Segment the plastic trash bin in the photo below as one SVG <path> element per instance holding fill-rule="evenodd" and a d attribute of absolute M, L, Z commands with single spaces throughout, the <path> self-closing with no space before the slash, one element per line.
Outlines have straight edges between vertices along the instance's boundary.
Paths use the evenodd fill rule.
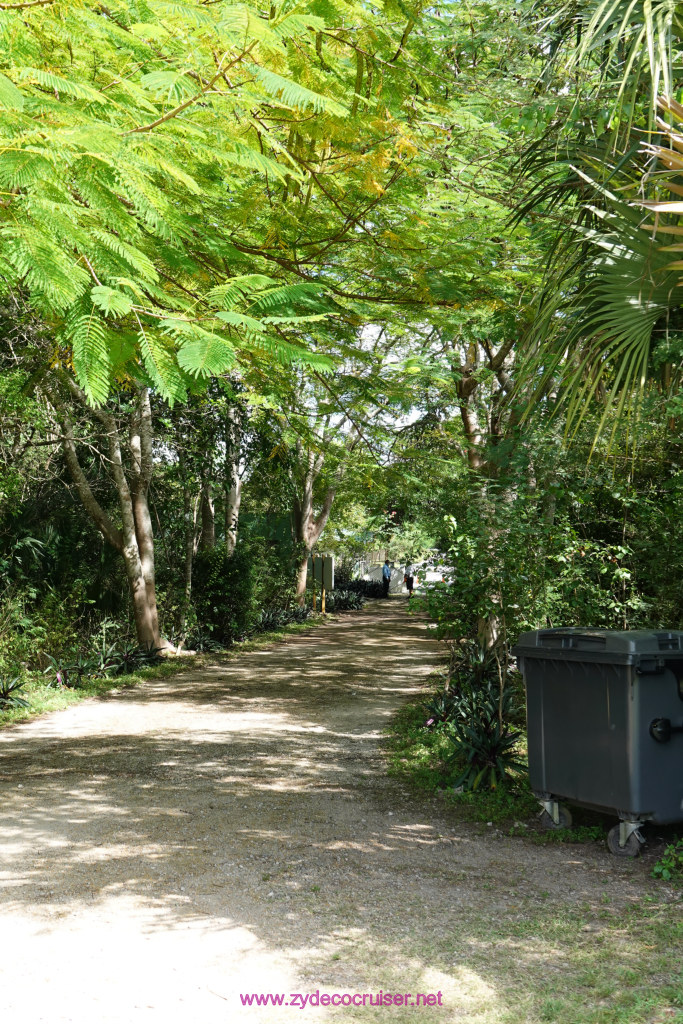
<path fill-rule="evenodd" d="M 639 827 L 646 821 L 665 823 L 683 821 L 683 631 L 613 631 L 590 628 L 557 628 L 524 633 L 513 649 L 526 685 L 529 770 L 532 789 L 544 808 L 543 816 L 548 827 L 564 827 L 571 823 L 570 813 L 559 801 L 564 800 L 614 814 L 621 820 L 608 834 L 608 846 L 614 854 L 635 857 L 644 841 Z"/>

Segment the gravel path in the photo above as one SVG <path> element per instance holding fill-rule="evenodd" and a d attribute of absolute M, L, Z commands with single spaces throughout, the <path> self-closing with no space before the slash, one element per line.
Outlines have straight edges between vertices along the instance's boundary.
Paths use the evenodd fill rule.
<path fill-rule="evenodd" d="M 509 936 L 540 899 L 595 906 L 608 890 L 621 905 L 638 898 L 632 865 L 615 865 L 601 852 L 535 848 L 461 824 L 433 801 L 415 798 L 386 776 L 378 741 L 393 711 L 444 657 L 425 622 L 408 615 L 404 602 L 392 600 L 212 668 L 146 684 L 0 733 L 1 825 L 0 1020 L 25 1024 L 71 1022 L 273 1022 L 314 1019 L 470 1021 L 495 1020 L 505 1001 L 486 928 L 490 920 L 505 919 Z M 442 1008 L 341 1009 L 243 1006 L 239 993 L 374 993 L 378 991 L 441 993 Z M 538 943 L 511 944 L 507 952 L 513 964 L 541 956 Z"/>

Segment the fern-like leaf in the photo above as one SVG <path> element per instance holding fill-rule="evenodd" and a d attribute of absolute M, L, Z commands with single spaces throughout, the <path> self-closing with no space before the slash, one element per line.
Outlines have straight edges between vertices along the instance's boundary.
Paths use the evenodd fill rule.
<path fill-rule="evenodd" d="M 254 73 L 265 90 L 269 95 L 279 100 L 284 106 L 305 110 L 311 108 L 317 112 L 325 112 L 341 117 L 345 117 L 349 115 L 344 107 L 333 99 L 313 91 L 264 67 L 254 66 Z"/>
<path fill-rule="evenodd" d="M 106 326 L 93 308 L 89 314 L 81 315 L 68 322 L 64 333 L 65 339 L 72 349 L 73 364 L 77 379 L 89 400 L 95 405 L 101 405 L 106 401 L 110 384 L 109 376 L 110 364 Z"/>

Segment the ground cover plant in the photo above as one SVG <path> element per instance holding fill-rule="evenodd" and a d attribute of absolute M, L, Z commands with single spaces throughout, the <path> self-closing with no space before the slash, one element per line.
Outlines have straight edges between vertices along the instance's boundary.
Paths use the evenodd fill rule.
<path fill-rule="evenodd" d="M 508 835 L 520 837 L 537 845 L 605 842 L 608 828 L 613 824 L 612 820 L 595 812 L 578 810 L 571 828 L 548 829 L 543 826 L 538 801 L 531 791 L 526 771 L 525 736 L 519 729 L 510 736 L 497 729 L 497 698 L 486 687 L 483 706 L 472 705 L 471 691 L 464 696 L 441 687 L 427 696 L 423 695 L 405 705 L 395 716 L 388 734 L 387 747 L 390 774 L 406 782 L 411 788 L 436 794 L 457 813 L 459 819 L 501 829 Z M 495 741 L 495 747 L 499 749 L 501 737 L 511 740 L 510 747 L 504 744 L 504 756 L 510 749 L 513 756 L 497 765 L 488 747 L 480 764 L 474 759 L 487 739 Z M 466 722 L 468 728 L 462 733 L 452 728 L 453 720 Z"/>
<path fill-rule="evenodd" d="M 654 877 L 680 885 L 683 881 L 683 839 L 679 838 L 672 843 L 667 845 L 660 858 L 654 866 L 652 870 Z"/>
<path fill-rule="evenodd" d="M 322 623 L 324 616 L 312 615 L 307 611 L 305 617 L 299 614 L 285 615 L 276 622 L 268 621 L 246 638 L 227 648 L 215 642 L 197 650 L 197 655 L 190 660 L 183 657 L 171 659 L 159 657 L 155 652 L 138 651 L 133 647 L 134 657 L 128 666 L 124 665 L 114 672 L 98 670 L 98 660 L 81 657 L 82 671 L 70 683 L 60 662 L 50 658 L 48 666 L 44 671 L 26 670 L 21 678 L 6 682 L 0 679 L 0 727 L 50 712 L 64 709 L 87 699 L 134 687 L 148 679 L 167 678 L 186 672 L 190 668 L 199 670 L 222 659 L 238 656 L 242 652 L 259 649 L 287 636 L 303 632 Z M 2 694 L 7 691 L 7 699 L 3 701 Z"/>

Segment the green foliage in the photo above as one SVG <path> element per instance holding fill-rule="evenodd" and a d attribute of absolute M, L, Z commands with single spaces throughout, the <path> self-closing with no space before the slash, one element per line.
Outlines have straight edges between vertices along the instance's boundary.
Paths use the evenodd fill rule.
<path fill-rule="evenodd" d="M 568 844 L 605 843 L 605 827 L 601 825 L 577 825 L 570 828 L 550 829 L 537 831 L 529 828 L 523 824 L 518 823 L 509 830 L 509 835 L 522 836 L 534 844 L 542 846 L 560 844 Z"/>
<path fill-rule="evenodd" d="M 451 739 L 446 728 L 425 728 L 425 700 L 418 700 L 404 706 L 394 717 L 391 727 L 389 742 L 390 772 L 418 789 L 442 793 L 444 799 L 456 808 L 459 816 L 466 820 L 487 823 L 511 825 L 514 821 L 527 820 L 538 814 L 538 803 L 529 788 L 527 779 L 523 775 L 505 780 L 492 789 L 484 786 L 474 790 L 455 791 L 452 787 L 452 772 L 444 768 L 453 751 Z"/>
<path fill-rule="evenodd" d="M 252 568 L 253 598 L 256 607 L 266 610 L 282 611 L 289 608 L 294 597 L 293 555 L 289 522 L 283 522 L 283 517 L 279 516 L 268 524 L 266 518 L 242 523 L 241 530 L 242 542 L 247 545 Z"/>
<path fill-rule="evenodd" d="M 108 651 L 101 653 L 93 659 L 95 668 L 94 676 L 115 676 L 132 674 L 156 666 L 164 660 L 160 653 L 161 648 L 147 647 L 138 645 L 128 644 L 120 647 L 112 646 Z"/>
<path fill-rule="evenodd" d="M 449 789 L 443 794 L 447 803 L 456 809 L 459 816 L 465 820 L 479 823 L 488 826 L 508 826 L 515 830 L 515 825 L 510 826 L 510 822 L 524 822 L 532 820 L 538 811 L 538 802 L 529 789 L 528 780 L 522 779 L 505 781 L 492 789 L 484 788 L 459 792 Z M 521 828 L 525 835 L 530 833 L 531 829 Z"/>
<path fill-rule="evenodd" d="M 377 599 L 383 597 L 383 587 L 381 581 L 376 580 L 354 579 L 350 579 L 343 585 L 343 589 L 350 594 L 356 594 L 365 599 Z"/>
<path fill-rule="evenodd" d="M 25 678 L 19 677 L 11 679 L 0 678 L 0 710 L 4 710 L 14 708 L 26 708 L 30 707 L 29 701 L 24 697 L 20 695 L 26 684 Z"/>
<path fill-rule="evenodd" d="M 553 253 L 549 261 L 536 320 L 529 337 L 527 368 L 519 393 L 530 414 L 547 404 L 567 413 L 567 432 L 574 430 L 598 406 L 602 414 L 594 421 L 596 438 L 611 427 L 613 441 L 626 434 L 632 442 L 642 424 L 642 406 L 655 373 L 652 356 L 661 335 L 676 332 L 681 299 L 679 263 L 674 256 L 683 205 L 679 202 L 681 161 L 676 155 L 678 133 L 674 123 L 683 116 L 674 86 L 683 48 L 683 33 L 677 5 L 671 0 L 643 3 L 611 0 L 576 4 L 571 10 L 562 1 L 545 6 L 545 28 L 549 33 L 544 81 L 555 90 L 573 74 L 574 118 L 557 119 L 546 141 L 531 143 L 526 160 L 531 189 L 520 206 L 520 216 L 552 217 Z M 665 115 L 654 123 L 658 108 Z"/>
<path fill-rule="evenodd" d="M 197 626 L 190 634 L 187 638 L 185 644 L 186 649 L 196 651 L 201 653 L 208 652 L 216 653 L 225 650 L 225 645 L 215 638 L 212 631 Z"/>
<path fill-rule="evenodd" d="M 86 680 L 93 677 L 97 672 L 98 664 L 97 659 L 77 651 L 68 659 L 59 659 L 47 654 L 48 665 L 44 671 L 49 680 L 49 685 L 79 689 Z"/>
<path fill-rule="evenodd" d="M 457 713 L 457 709 L 460 699 L 460 694 L 455 690 L 443 688 L 438 690 L 424 702 L 425 727 L 430 728 L 444 724 L 452 719 Z"/>
<path fill-rule="evenodd" d="M 335 589 L 326 596 L 326 610 L 330 612 L 336 612 L 357 610 L 361 610 L 364 606 L 365 600 L 364 596 L 360 593 L 349 590 Z"/>
<path fill-rule="evenodd" d="M 224 545 L 199 551 L 195 560 L 194 573 L 194 599 L 198 621 L 211 630 L 217 640 L 227 645 L 245 636 L 253 623 L 256 610 L 254 595 L 254 564 L 249 550 L 245 544 L 238 544 L 233 554 L 229 554 Z"/>
<path fill-rule="evenodd" d="M 671 844 L 667 845 L 662 855 L 652 869 L 653 876 L 662 880 L 674 882 L 679 884 L 683 882 L 683 839 L 679 839 Z"/>
<path fill-rule="evenodd" d="M 257 634 L 263 632 L 275 632 L 290 624 L 304 624 L 310 616 L 311 612 L 308 607 L 293 606 L 288 608 L 270 608 L 260 611 L 252 627 L 252 633 Z"/>
<path fill-rule="evenodd" d="M 326 287 L 310 265 L 300 274 L 294 246 L 318 248 L 321 230 L 344 239 L 358 215 L 348 220 L 339 200 L 347 191 L 354 203 L 377 205 L 387 182 L 399 177 L 412 130 L 402 113 L 404 97 L 413 88 L 410 74 L 391 61 L 401 34 L 394 17 L 350 0 L 341 7 L 316 0 L 264 10 L 250 3 L 234 6 L 190 0 L 184 4 L 141 5 L 134 0 L 118 0 L 107 10 L 94 0 L 30 5 L 0 12 L 0 139 L 4 155 L 0 177 L 7 198 L 0 219 L 3 248 L 1 280 L 7 293 L 23 296 L 33 314 L 59 342 L 45 359 L 48 366 L 72 371 L 92 404 L 99 404 L 124 377 L 145 381 L 171 401 L 184 400 L 198 380 L 222 373 L 237 363 L 248 366 L 274 360 L 328 371 L 330 364 L 307 330 L 332 312 L 332 304 L 320 301 Z M 360 86 L 356 52 L 366 55 Z"/>
<path fill-rule="evenodd" d="M 147 647 L 130 644 L 125 644 L 120 646 L 114 645 L 95 653 L 73 652 L 59 658 L 49 655 L 45 655 L 49 665 L 43 670 L 48 679 L 48 685 L 70 688 L 82 688 L 87 680 L 130 675 L 158 664 L 163 660 L 160 654 L 160 648 Z"/>
<path fill-rule="evenodd" d="M 513 694 L 510 688 L 500 689 L 490 682 L 480 685 L 471 685 L 457 693 L 445 728 L 452 746 L 445 759 L 446 774 L 454 776 L 452 784 L 455 789 L 474 790 L 481 788 L 492 789 L 525 771 L 526 766 L 519 753 L 520 732 L 511 725 Z"/>

